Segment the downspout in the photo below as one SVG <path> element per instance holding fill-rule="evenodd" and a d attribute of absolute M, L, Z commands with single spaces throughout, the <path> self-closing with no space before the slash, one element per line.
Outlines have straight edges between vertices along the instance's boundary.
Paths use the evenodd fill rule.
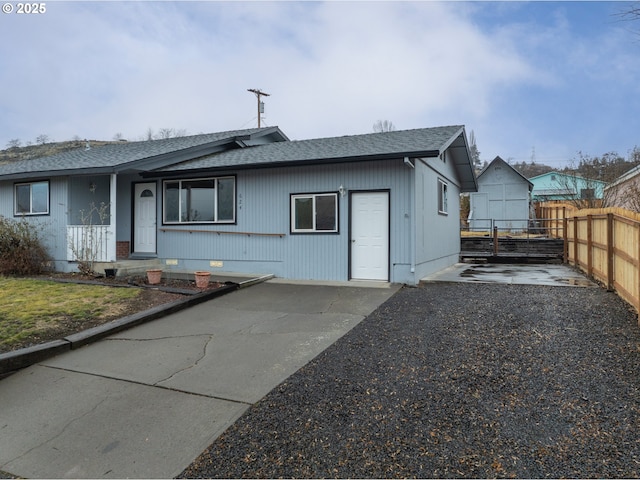
<path fill-rule="evenodd" d="M 410 260 L 410 273 L 414 276 L 413 280 L 413 284 L 417 284 L 415 277 L 415 260 L 416 254 L 415 250 L 416 246 L 416 232 L 417 230 L 415 214 L 416 209 L 415 200 L 415 186 L 416 182 L 415 165 L 411 163 L 409 157 L 404 157 L 404 164 L 413 170 L 409 174 L 412 181 L 409 182 L 408 196 L 409 208 L 410 234 L 409 242 Z"/>

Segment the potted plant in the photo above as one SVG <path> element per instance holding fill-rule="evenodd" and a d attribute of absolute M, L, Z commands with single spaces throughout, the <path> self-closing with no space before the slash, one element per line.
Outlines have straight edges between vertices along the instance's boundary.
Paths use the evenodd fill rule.
<path fill-rule="evenodd" d="M 201 288 L 202 289 L 206 288 L 209 284 L 210 278 L 211 273 L 207 271 L 196 271 L 195 274 L 195 280 L 197 288 Z"/>
<path fill-rule="evenodd" d="M 147 275 L 147 279 L 149 284 L 154 285 L 159 284 L 161 281 L 162 273 L 162 269 L 150 269 L 146 271 Z"/>

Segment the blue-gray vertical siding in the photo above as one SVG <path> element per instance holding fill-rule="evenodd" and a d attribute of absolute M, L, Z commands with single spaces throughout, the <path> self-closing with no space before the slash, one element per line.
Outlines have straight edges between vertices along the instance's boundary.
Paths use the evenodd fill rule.
<path fill-rule="evenodd" d="M 350 255 L 349 220 L 349 192 L 385 190 L 389 192 L 390 224 L 389 254 L 390 282 L 414 284 L 425 275 L 455 263 L 459 254 L 459 187 L 451 164 L 438 158 L 414 160 L 415 168 L 408 167 L 401 159 L 381 161 L 230 171 L 220 174 L 236 176 L 236 223 L 211 225 L 162 225 L 162 181 L 157 181 L 158 203 L 157 255 L 163 261 L 176 259 L 176 269 L 223 271 L 246 273 L 271 274 L 289 279 L 348 280 Z M 29 217 L 28 221 L 40 225 L 46 233 L 43 238 L 58 270 L 70 270 L 67 260 L 66 227 L 77 216 L 74 211 L 96 195 L 89 193 L 87 178 L 50 178 L 50 215 Z M 290 234 L 290 194 L 337 192 L 342 185 L 347 193 L 338 197 L 339 232 L 327 234 Z M 143 181 L 139 175 L 118 175 L 117 180 L 116 215 L 117 219 L 116 240 L 131 240 L 133 182 Z M 0 186 L 0 215 L 13 218 L 13 182 L 2 182 Z M 448 183 L 448 215 L 438 215 L 438 177 Z M 95 182 L 100 190 L 108 183 Z"/>
<path fill-rule="evenodd" d="M 436 158 L 430 158 L 415 162 L 416 166 L 415 188 L 416 192 L 416 250 L 415 281 L 418 282 L 423 277 L 454 264 L 458 261 L 460 250 L 459 221 L 460 201 L 459 197 L 460 189 L 454 167 L 446 156 L 444 159 Z M 438 178 L 447 184 L 447 200 L 448 206 L 446 215 L 439 213 L 438 202 Z"/>
<path fill-rule="evenodd" d="M 69 214 L 68 218 L 70 225 L 88 225 L 109 224 L 110 218 L 110 177 L 107 175 L 98 175 L 88 176 L 84 175 L 80 176 L 69 177 L 68 184 Z"/>
<path fill-rule="evenodd" d="M 347 280 L 349 273 L 349 195 L 338 196 L 339 228 L 338 234 L 290 234 L 290 194 L 303 193 L 338 192 L 340 185 L 348 191 L 390 190 L 390 246 L 391 282 L 409 282 L 408 274 L 411 263 L 409 217 L 411 209 L 408 185 L 412 180 L 413 170 L 404 165 L 402 159 L 363 163 L 248 170 L 237 172 L 237 225 L 162 226 L 168 230 L 158 234 L 158 256 L 163 259 L 179 259 L 179 268 L 209 268 L 209 261 L 223 261 L 223 270 L 253 273 L 272 273 L 278 276 L 294 279 Z M 233 235 L 197 232 L 187 233 L 187 229 L 245 233 Z M 264 236 L 259 234 L 279 234 L 282 236 Z"/>
<path fill-rule="evenodd" d="M 24 216 L 24 220 L 37 227 L 42 242 L 51 257 L 53 268 L 64 271 L 68 269 L 66 235 L 66 228 L 69 211 L 68 177 L 49 178 L 49 215 Z M 14 216 L 13 184 L 17 182 L 0 182 L 0 215 L 10 219 L 20 220 L 22 218 Z"/>

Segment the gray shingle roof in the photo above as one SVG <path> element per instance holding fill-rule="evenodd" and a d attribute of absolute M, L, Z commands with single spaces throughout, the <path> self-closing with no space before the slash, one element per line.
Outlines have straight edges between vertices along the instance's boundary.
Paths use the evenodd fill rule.
<path fill-rule="evenodd" d="M 448 141 L 463 129 L 462 125 L 430 128 L 317 139 L 273 143 L 250 148 L 225 151 L 180 164 L 168 166 L 157 171 L 165 172 L 246 166 L 285 164 L 323 160 L 338 160 L 361 159 L 390 156 L 400 157 L 413 153 L 422 153 L 425 157 L 428 152 L 437 153 L 444 150 Z"/>
<path fill-rule="evenodd" d="M 237 138 L 241 138 L 275 129 L 248 129 L 156 140 L 115 143 L 92 148 L 88 150 L 84 147 L 46 157 L 26 160 L 0 165 L 0 177 L 3 176 L 38 172 L 49 173 L 73 170 L 110 169 L 116 171 L 120 168 L 143 160 L 155 158 L 207 145 L 223 144 Z"/>
<path fill-rule="evenodd" d="M 449 148 L 452 153 L 453 163 L 461 178 L 463 191 L 475 191 L 477 184 L 469 159 L 468 148 L 462 125 L 419 129 L 295 141 L 291 141 L 276 127 L 231 131 L 159 140 L 110 144 L 86 150 L 82 148 L 48 157 L 0 165 L 0 179 L 30 178 L 72 174 L 101 174 L 134 171 L 150 177 L 192 171 L 291 165 L 305 163 L 336 162 L 411 157 L 433 157 Z"/>

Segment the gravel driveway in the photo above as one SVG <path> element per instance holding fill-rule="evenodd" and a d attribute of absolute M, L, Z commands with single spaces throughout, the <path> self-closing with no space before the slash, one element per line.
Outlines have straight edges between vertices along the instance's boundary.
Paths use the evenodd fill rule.
<path fill-rule="evenodd" d="M 516 477 L 520 478 L 565 477 L 640 477 L 640 331 L 635 313 L 614 294 L 595 288 L 461 284 L 434 284 L 401 290 L 354 329 L 261 400 L 210 446 L 181 476 L 188 477 L 317 477 L 395 478 L 400 477 Z"/>

